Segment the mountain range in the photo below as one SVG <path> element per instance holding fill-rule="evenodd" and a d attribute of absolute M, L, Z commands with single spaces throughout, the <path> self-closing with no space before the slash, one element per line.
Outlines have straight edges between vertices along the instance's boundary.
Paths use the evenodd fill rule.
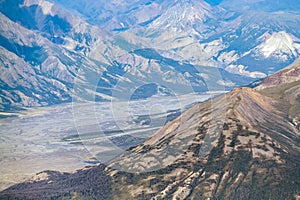
<path fill-rule="evenodd" d="M 228 93 L 203 103 L 194 106 L 156 132 L 153 136 L 138 145 L 131 148 L 111 161 L 107 166 L 100 164 L 79 170 L 75 173 L 64 173 L 52 171 L 46 171 L 39 173 L 32 179 L 26 182 L 14 185 L 0 193 L 1 199 L 163 199 L 300 199 L 300 172 L 299 168 L 300 138 L 300 66 L 298 60 L 294 64 L 264 79 L 255 88 L 243 87 L 234 89 Z"/>
<path fill-rule="evenodd" d="M 74 101 L 109 101 L 120 97 L 115 92 L 124 93 L 128 91 L 133 95 L 136 88 L 145 85 L 150 86 L 140 90 L 148 94 L 133 98 L 146 98 L 159 93 L 159 88 L 168 88 L 178 95 L 194 92 L 226 91 L 235 87 L 247 85 L 272 73 L 293 62 L 299 55 L 300 50 L 299 15 L 299 1 L 271 1 L 265 0 L 252 2 L 242 1 L 228 1 L 178 0 L 170 2 L 165 0 L 103 1 L 92 1 L 28 0 L 0 1 L 1 32 L 1 75 L 0 110 L 11 111 L 28 107 L 44 106 Z"/>
<path fill-rule="evenodd" d="M 93 157 L 86 159 L 94 164 L 72 173 L 47 170 L 38 173 L 31 179 L 11 186 L 0 192 L 0 199 L 200 199 L 272 199 L 277 200 L 300 199 L 300 59 L 300 0 L 277 1 L 261 0 L 248 1 L 244 0 L 113 0 L 108 2 L 103 0 L 0 0 L 0 117 L 13 116 L 3 127 L 13 126 L 14 118 L 23 116 L 10 114 L 25 109 L 43 107 L 61 104 L 58 108 L 42 120 L 37 120 L 44 115 L 36 115 L 34 120 L 29 116 L 18 125 L 33 120 L 30 127 L 40 126 L 24 141 L 28 129 L 24 133 L 22 128 L 11 129 L 13 137 L 19 137 L 24 144 L 19 146 L 17 140 L 9 146 L 18 146 L 18 150 L 7 149 L 8 155 L 21 152 L 39 130 L 35 145 L 39 145 L 39 150 L 51 146 L 48 152 L 55 154 L 56 147 L 67 148 L 56 154 L 78 147 L 84 147 L 83 137 L 96 146 L 98 133 L 90 124 L 105 128 L 103 136 L 111 136 L 113 141 L 104 148 L 110 149 L 110 144 L 116 143 L 126 149 L 105 164 Z M 161 111 L 155 113 L 156 119 L 146 113 L 136 113 L 131 123 L 122 114 L 125 104 L 132 105 L 134 111 L 149 111 L 137 107 L 150 105 L 151 98 L 163 101 L 165 96 L 177 98 L 162 105 L 176 103 L 181 104 L 180 97 L 196 98 L 194 94 L 219 94 L 202 103 L 189 105 L 181 105 L 184 109 L 168 106 L 171 110 L 166 111 L 166 122 L 160 122 L 164 117 Z M 131 128 L 127 125 L 138 124 L 144 127 L 152 124 L 163 126 L 152 135 L 141 138 L 132 137 L 125 131 L 142 132 L 140 128 Z M 65 121 L 78 125 L 73 129 L 72 125 L 62 127 L 56 126 L 59 119 L 50 122 L 51 127 L 42 127 L 45 121 L 59 112 L 74 117 Z M 96 106 L 95 102 L 110 102 L 113 107 L 112 118 L 103 110 L 111 108 L 103 104 Z M 86 135 L 73 135 L 73 130 L 86 129 Z M 114 118 L 116 113 L 121 115 L 119 124 Z M 0 141 L 12 141 L 3 134 Z M 52 133 L 50 143 L 44 134 Z M 97 113 L 90 117 L 90 109 Z M 68 135 L 59 133 L 68 130 Z M 87 109 L 83 105 L 93 105 Z M 88 121 L 95 118 L 98 122 Z M 64 146 L 58 146 L 63 141 Z"/>

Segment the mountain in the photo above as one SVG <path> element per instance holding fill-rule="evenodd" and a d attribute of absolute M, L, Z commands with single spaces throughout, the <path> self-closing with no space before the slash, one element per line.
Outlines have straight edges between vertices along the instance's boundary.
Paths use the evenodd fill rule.
<path fill-rule="evenodd" d="M 300 114 L 300 83 L 300 70 L 299 63 L 295 62 L 294 64 L 266 78 L 255 88 L 237 88 L 226 94 L 206 102 L 194 106 L 156 132 L 152 137 L 115 158 L 105 167 L 101 164 L 81 170 L 73 174 L 61 174 L 57 172 L 47 171 L 38 174 L 33 180 L 15 185 L 1 192 L 1 198 L 24 199 L 76 198 L 83 199 L 99 198 L 108 199 L 298 199 L 300 195 L 300 172 L 299 168 L 300 138 L 299 118 Z M 104 192 L 108 192 L 109 196 L 103 196 Z"/>
<path fill-rule="evenodd" d="M 1 67 L 1 110 L 10 110 L 15 107 L 19 108 L 29 106 L 43 106 L 72 101 L 72 93 L 73 81 L 79 75 L 78 70 L 83 67 L 86 72 L 91 69 L 96 70 L 98 67 L 96 63 L 82 54 L 75 54 L 70 49 L 62 47 L 63 45 L 70 46 L 66 40 L 70 40 L 73 44 L 84 43 L 89 43 L 81 32 L 86 25 L 79 19 L 72 19 L 77 23 L 81 23 L 80 27 L 70 24 L 71 19 L 67 20 L 65 15 L 59 16 L 55 12 L 59 13 L 60 9 L 51 12 L 51 5 L 55 8 L 52 4 L 45 2 L 38 6 L 29 2 L 15 1 L 1 1 L 1 63 L 3 67 Z M 87 32 L 98 31 L 87 28 Z M 80 48 L 83 52 L 85 48 Z"/>
<path fill-rule="evenodd" d="M 299 79 L 299 75 L 300 69 L 299 71 L 300 64 L 299 66 L 300 61 L 299 57 L 294 63 L 277 73 L 273 75 L 266 78 L 262 81 L 261 82 L 257 88 L 260 90 L 271 88 L 285 84 L 289 84 L 294 82 L 298 83 L 297 82 Z"/>
<path fill-rule="evenodd" d="M 300 161 L 298 156 L 300 150 L 299 105 L 299 63 L 273 75 L 264 80 L 262 85 L 266 85 L 271 79 L 278 84 L 261 89 L 260 85 L 257 89 L 243 88 L 237 88 L 225 95 L 208 102 L 195 106 L 157 132 L 153 137 L 122 155 L 111 163 L 110 167 L 121 171 L 140 172 L 140 174 L 134 174 L 130 180 L 122 179 L 125 173 L 111 170 L 116 183 L 120 183 L 116 188 L 116 198 L 175 199 L 288 199 L 299 198 L 300 184 L 298 180 L 300 172 L 297 167 Z"/>
<path fill-rule="evenodd" d="M 1 20 L 1 76 L 0 111 L 10 111 L 28 107 L 45 106 L 74 101 L 110 101 L 119 97 L 121 93 L 135 94 L 133 88 L 138 88 L 143 85 L 151 85 L 151 95 L 144 89 L 145 96 L 139 95 L 143 98 L 158 94 L 158 88 L 168 88 L 178 95 L 194 92 L 222 91 L 249 84 L 270 74 L 293 62 L 299 55 L 299 7 L 288 1 L 275 3 L 268 0 L 251 2 L 243 1 L 200 1 L 192 0 L 186 1 L 178 0 L 170 2 L 165 0 L 106 1 L 100 0 L 96 1 L 26 0 L 9 1 L 5 0 L 0 2 Z"/>
<path fill-rule="evenodd" d="M 299 51 L 299 33 L 295 31 L 299 24 L 295 18 L 300 14 L 296 7 L 292 9 L 288 4 L 280 7 L 267 1 L 262 1 L 250 3 L 245 2 L 225 1 L 214 7 L 203 1 L 190 1 L 177 1 L 168 10 L 163 10 L 162 14 L 145 26 L 139 27 L 134 26 L 128 30 L 120 33 L 131 40 L 145 41 L 145 45 L 151 45 L 151 48 L 157 49 L 164 55 L 176 59 L 182 59 L 196 65 L 213 66 L 222 66 L 229 71 L 233 73 L 243 74 L 244 76 L 260 78 L 272 73 L 284 66 L 292 62 L 297 57 L 294 53 Z M 290 41 L 283 47 L 281 45 L 273 46 L 273 52 L 281 52 L 279 56 L 265 53 L 269 47 L 261 47 L 267 45 L 265 39 L 268 34 L 273 36 L 277 41 L 286 40 Z M 243 71 L 234 69 L 238 69 L 243 66 Z M 273 40 L 267 40 L 271 44 Z M 263 52 L 259 51 L 263 48 Z"/>

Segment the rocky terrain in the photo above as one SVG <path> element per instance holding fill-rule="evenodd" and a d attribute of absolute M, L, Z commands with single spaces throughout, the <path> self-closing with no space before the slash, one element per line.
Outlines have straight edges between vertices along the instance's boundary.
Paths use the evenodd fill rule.
<path fill-rule="evenodd" d="M 206 102 L 194 106 L 159 130 L 149 139 L 115 158 L 107 167 L 99 165 L 81 170 L 73 174 L 60 174 L 56 172 L 45 172 L 38 174 L 34 180 L 16 185 L 2 191 L 0 195 L 2 199 L 17 199 L 62 198 L 69 199 L 73 198 L 86 199 L 96 198 L 119 199 L 277 199 L 298 199 L 300 195 L 300 171 L 298 167 L 300 163 L 299 100 L 299 64 L 295 64 L 263 80 L 261 85 L 253 89 L 244 87 L 235 89 L 228 93 Z M 103 191 L 110 191 L 108 196 L 103 196 Z M 39 180 L 38 176 L 46 178 L 46 180 Z M 83 174 L 89 174 L 82 178 L 78 178 Z"/>
<path fill-rule="evenodd" d="M 112 172 L 116 184 L 117 198 L 176 199 L 291 199 L 299 197 L 300 184 L 298 180 L 300 172 L 297 166 L 300 160 L 298 156 L 300 148 L 299 143 L 299 79 L 299 64 L 269 77 L 263 81 L 265 87 L 269 79 L 277 80 L 279 84 L 275 86 L 269 85 L 267 89 L 238 88 L 223 96 L 206 103 L 195 106 L 159 131 L 150 139 L 130 150 L 130 154 L 124 155 L 112 163 L 111 167 L 132 171 L 140 171 L 145 173 L 131 175 L 129 185 L 126 178 L 122 183 L 124 174 L 120 172 Z M 129 195 L 126 191 L 132 191 Z"/>

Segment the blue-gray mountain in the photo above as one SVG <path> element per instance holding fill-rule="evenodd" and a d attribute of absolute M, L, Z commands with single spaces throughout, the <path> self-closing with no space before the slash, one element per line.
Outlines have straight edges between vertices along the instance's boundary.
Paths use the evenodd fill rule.
<path fill-rule="evenodd" d="M 9 110 L 25 107 L 49 105 L 73 101 L 108 101 L 115 97 L 115 93 L 129 92 L 136 95 L 134 88 L 147 88 L 146 95 L 139 95 L 139 99 L 160 93 L 159 88 L 165 88 L 170 91 L 162 95 L 174 94 L 178 95 L 193 92 L 204 92 L 210 90 L 226 90 L 239 86 L 248 84 L 278 70 L 294 61 L 300 54 L 300 24 L 299 20 L 300 10 L 298 0 L 294 1 L 275 2 L 266 0 L 253 2 L 241 1 L 207 1 L 197 0 L 182 1 L 150 0 L 118 1 L 87 1 L 35 0 L 19 0 L 13 1 L 5 0 L 0 2 L 1 20 L 0 51 L 1 70 L 0 81 L 0 110 Z M 140 87 L 147 84 L 153 87 Z"/>

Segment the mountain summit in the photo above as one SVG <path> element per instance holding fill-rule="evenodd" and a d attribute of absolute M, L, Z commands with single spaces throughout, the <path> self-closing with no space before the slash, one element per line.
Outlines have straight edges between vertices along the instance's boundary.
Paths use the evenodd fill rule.
<path fill-rule="evenodd" d="M 189 0 L 191 1 L 177 1 L 176 4 L 171 7 L 167 10 L 159 17 L 155 20 L 154 20 L 150 26 L 150 28 L 163 29 L 175 29 L 173 30 L 179 32 L 184 32 L 189 31 L 192 27 L 204 22 L 205 21 L 209 18 L 213 16 L 211 7 L 206 3 L 203 1 L 193 1 Z"/>

